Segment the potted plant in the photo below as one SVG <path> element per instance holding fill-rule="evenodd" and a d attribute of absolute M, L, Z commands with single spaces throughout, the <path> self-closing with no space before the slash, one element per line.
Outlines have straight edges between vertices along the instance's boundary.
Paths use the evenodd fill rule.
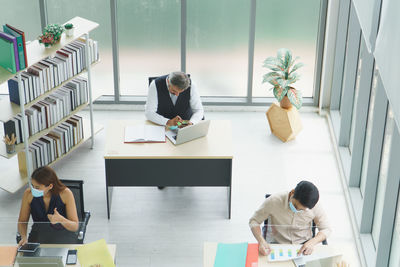
<path fill-rule="evenodd" d="M 15 152 L 15 148 L 16 138 L 14 133 L 12 133 L 11 138 L 7 135 L 3 138 L 3 140 L 6 145 L 6 152 L 10 154 L 14 153 Z"/>
<path fill-rule="evenodd" d="M 45 27 L 45 28 L 42 35 L 38 37 L 39 43 L 42 43 L 46 46 L 44 47 L 49 47 L 60 42 L 61 34 L 63 33 L 64 29 L 63 27 L 58 24 L 50 24 Z"/>
<path fill-rule="evenodd" d="M 271 72 L 269 72 L 263 76 L 263 83 L 269 83 L 273 86 L 272 88 L 275 98 L 279 101 L 282 108 L 289 109 L 293 104 L 298 110 L 302 105 L 302 96 L 300 91 L 291 86 L 293 84 L 299 79 L 300 75 L 295 72 L 305 64 L 299 63 L 295 64 L 295 62 L 299 57 L 293 59 L 291 51 L 284 48 L 280 48 L 277 53 L 277 57 L 268 57 L 264 62 L 263 66 L 271 70 Z"/>
<path fill-rule="evenodd" d="M 74 27 L 72 23 L 68 23 L 64 25 L 64 27 L 66 31 L 66 36 L 71 37 L 72 35 L 73 37 Z"/>

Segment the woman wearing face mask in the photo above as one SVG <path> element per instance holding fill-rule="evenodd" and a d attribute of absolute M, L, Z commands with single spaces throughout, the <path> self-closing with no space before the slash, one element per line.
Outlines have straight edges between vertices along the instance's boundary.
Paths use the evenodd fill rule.
<path fill-rule="evenodd" d="M 65 185 L 61 183 L 53 169 L 47 166 L 37 168 L 31 175 L 31 187 L 25 190 L 22 201 L 18 222 L 18 230 L 21 236 L 21 240 L 18 245 L 22 245 L 28 242 L 51 243 L 73 243 L 76 238 L 75 232 L 77 231 L 79 226 L 77 212 L 73 193 Z M 27 224 L 31 215 L 34 222 L 28 239 L 27 236 Z"/>

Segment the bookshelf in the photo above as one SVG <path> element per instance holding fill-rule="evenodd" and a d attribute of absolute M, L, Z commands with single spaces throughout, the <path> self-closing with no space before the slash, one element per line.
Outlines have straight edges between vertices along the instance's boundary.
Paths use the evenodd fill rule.
<path fill-rule="evenodd" d="M 41 138 L 86 107 L 90 106 L 90 117 L 89 121 L 83 119 L 83 128 L 84 138 L 67 152 L 47 165 L 50 166 L 61 160 L 83 143 L 91 138 L 91 149 L 94 145 L 94 134 L 101 130 L 102 126 L 93 124 L 93 97 L 91 85 L 91 67 L 98 62 L 90 63 L 89 53 L 86 53 L 86 69 L 72 77 L 66 80 L 59 85 L 49 90 L 32 101 L 24 105 L 18 105 L 11 102 L 8 98 L 0 97 L 0 121 L 4 123 L 11 119 L 18 113 L 25 114 L 25 110 L 40 101 L 44 99 L 75 78 L 87 72 L 87 85 L 88 101 L 78 106 L 69 114 L 53 125 L 29 137 L 27 126 L 27 118 L 23 115 L 21 122 L 23 136 L 28 142 L 18 144 L 15 148 L 16 152 L 12 154 L 7 154 L 5 144 L 0 145 L 0 155 L 8 159 L 18 155 L 18 168 L 12 168 L 8 167 L 4 171 L 4 167 L 0 179 L 0 188 L 8 192 L 13 193 L 20 189 L 29 181 L 29 177 L 32 172 L 32 163 L 29 155 L 29 145 Z M 46 48 L 36 40 L 26 44 L 26 49 L 28 64 L 26 69 L 13 74 L 0 67 L 0 84 L 4 83 L 16 76 L 18 79 L 18 87 L 20 103 L 24 103 L 25 94 L 22 86 L 21 73 L 33 65 L 48 57 L 56 54 L 56 51 L 66 46 L 84 36 L 86 40 L 85 45 L 87 51 L 89 51 L 89 32 L 98 27 L 98 23 L 80 17 L 76 17 L 65 23 L 72 23 L 75 29 L 73 36 L 67 37 L 64 32 L 59 43 L 51 47 Z"/>

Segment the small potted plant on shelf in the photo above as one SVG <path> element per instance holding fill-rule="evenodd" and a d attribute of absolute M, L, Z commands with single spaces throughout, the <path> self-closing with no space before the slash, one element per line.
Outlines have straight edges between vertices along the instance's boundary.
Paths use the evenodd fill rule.
<path fill-rule="evenodd" d="M 74 27 L 72 23 L 68 23 L 64 25 L 64 27 L 66 31 L 66 36 L 71 37 L 72 35 L 73 37 Z"/>
<path fill-rule="evenodd" d="M 295 72 L 304 65 L 301 63 L 294 64 L 299 57 L 293 58 L 290 50 L 282 48 L 277 51 L 277 57 L 268 57 L 264 62 L 264 66 L 272 71 L 263 76 L 263 83 L 269 83 L 273 86 L 272 88 L 275 98 L 280 102 L 279 106 L 274 103 L 271 105 L 266 114 L 269 122 L 270 128 L 272 133 L 284 142 L 294 139 L 297 134 L 301 131 L 302 126 L 299 114 L 297 111 L 302 105 L 302 99 L 301 92 L 291 86 L 299 79 L 300 75 Z M 291 108 L 293 104 L 297 108 L 295 109 Z"/>
<path fill-rule="evenodd" d="M 269 72 L 263 76 L 263 83 L 269 83 L 273 86 L 272 88 L 275 98 L 280 102 L 280 106 L 287 109 L 291 107 L 292 103 L 298 110 L 302 105 L 302 96 L 300 91 L 291 86 L 293 84 L 301 77 L 296 71 L 305 64 L 301 63 L 294 64 L 299 57 L 293 59 L 291 51 L 284 48 L 280 48 L 277 53 L 277 57 L 268 57 L 264 62 L 263 66 L 271 70 L 271 72 Z"/>
<path fill-rule="evenodd" d="M 14 133 L 12 133 L 11 138 L 7 135 L 3 138 L 3 140 L 6 145 L 6 152 L 9 154 L 11 154 L 15 152 L 15 148 L 16 138 Z"/>
<path fill-rule="evenodd" d="M 39 43 L 43 43 L 45 46 L 46 47 L 51 47 L 51 46 L 60 42 L 61 36 L 64 30 L 64 29 L 61 25 L 57 24 L 50 24 L 45 27 L 45 28 L 42 35 L 38 37 Z"/>

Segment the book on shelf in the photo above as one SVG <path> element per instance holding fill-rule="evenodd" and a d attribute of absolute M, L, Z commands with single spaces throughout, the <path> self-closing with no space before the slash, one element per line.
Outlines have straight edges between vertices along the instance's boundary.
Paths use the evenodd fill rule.
<path fill-rule="evenodd" d="M 23 45 L 25 66 L 24 68 L 20 68 L 22 69 L 26 68 L 28 65 L 27 56 L 26 47 L 26 43 L 25 36 L 24 32 L 8 24 L 6 24 L 6 28 L 7 26 L 8 28 L 13 30 L 22 36 L 22 41 Z"/>
<path fill-rule="evenodd" d="M 83 130 L 83 118 L 77 115 L 71 116 L 71 118 L 55 128 L 50 132 L 34 142 L 29 146 L 29 153 L 32 160 L 33 168 L 35 169 L 42 166 L 50 164 L 62 156 L 67 153 L 75 146 L 83 140 Z M 25 157 L 24 152 L 18 154 L 18 159 L 25 163 Z"/>
<path fill-rule="evenodd" d="M 28 135 L 31 136 L 50 127 L 69 115 L 79 107 L 88 102 L 87 81 L 85 78 L 79 77 L 79 79 L 75 78 L 53 92 L 45 98 L 25 110 L 25 114 L 27 121 Z M 17 138 L 17 144 L 23 142 L 22 133 L 22 118 L 21 114 L 18 114 L 5 123 L 4 132 L 10 136 L 13 132 Z"/>
<path fill-rule="evenodd" d="M 46 58 L 31 66 L 25 71 L 21 72 L 21 80 L 22 78 L 21 88 L 25 96 L 23 104 L 27 104 L 53 88 L 58 86 L 67 80 L 80 73 L 86 68 L 86 58 L 84 57 L 88 52 L 91 56 L 91 63 L 95 62 L 98 58 L 98 56 L 93 56 L 97 48 L 97 42 L 89 39 L 89 52 L 86 51 L 84 40 L 79 39 L 58 50 L 54 56 Z M 16 104 L 20 105 L 18 81 L 17 77 L 14 77 L 8 80 L 8 85 L 10 101 Z"/>

